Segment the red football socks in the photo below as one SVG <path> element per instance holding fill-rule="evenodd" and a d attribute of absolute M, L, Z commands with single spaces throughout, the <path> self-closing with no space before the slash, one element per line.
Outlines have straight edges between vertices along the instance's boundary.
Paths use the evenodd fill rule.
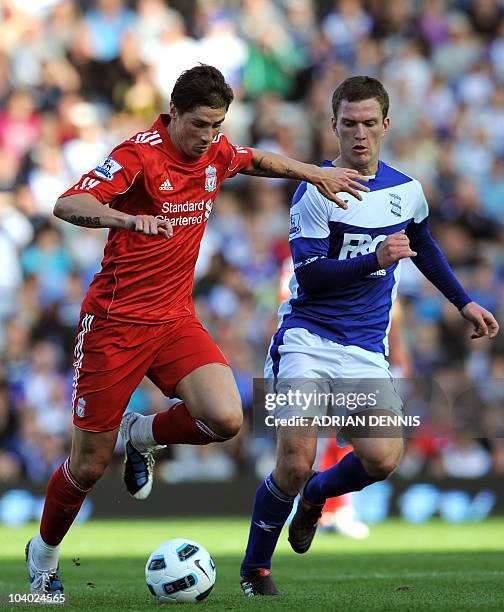
<path fill-rule="evenodd" d="M 191 416 L 184 403 L 179 403 L 168 410 L 155 415 L 152 425 L 152 431 L 153 437 L 157 444 L 181 444 L 204 445 L 225 439 L 215 433 L 201 421 Z"/>
<path fill-rule="evenodd" d="M 87 494 L 92 489 L 84 489 L 77 481 L 69 469 L 69 457 L 53 475 L 48 483 L 43 513 L 41 521 L 40 534 L 45 543 L 52 546 L 58 546 L 70 528 L 82 505 Z"/>

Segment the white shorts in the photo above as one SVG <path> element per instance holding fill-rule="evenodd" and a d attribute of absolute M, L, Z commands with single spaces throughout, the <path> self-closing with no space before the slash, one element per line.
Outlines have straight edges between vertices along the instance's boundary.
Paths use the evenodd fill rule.
<path fill-rule="evenodd" d="M 403 415 L 402 401 L 397 392 L 389 369 L 389 365 L 383 354 L 369 351 L 357 346 L 345 346 L 315 334 L 303 328 L 292 328 L 284 331 L 283 337 L 276 335 L 271 342 L 265 364 L 264 376 L 269 389 L 274 389 L 275 393 L 284 393 L 288 390 L 299 390 L 306 395 L 316 390 L 319 394 L 332 393 L 332 398 L 344 395 L 348 398 L 351 392 L 354 400 L 355 393 L 364 394 L 367 398 L 374 396 L 376 403 L 364 400 L 356 405 L 342 404 L 339 414 L 348 415 L 374 409 L 389 411 L 399 416 Z M 320 405 L 303 407 L 303 416 L 321 415 Z M 292 405 L 284 409 L 277 406 L 274 411 L 277 417 L 291 416 L 292 412 Z"/>
<path fill-rule="evenodd" d="M 389 365 L 383 354 L 366 350 L 360 347 L 342 345 L 313 333 L 303 328 L 293 328 L 285 330 L 282 343 L 277 345 L 278 359 L 274 358 L 275 350 L 272 351 L 274 340 L 270 344 L 265 364 L 264 374 L 265 378 L 327 378 L 334 379 L 357 378 L 361 379 L 372 378 L 391 378 Z"/>

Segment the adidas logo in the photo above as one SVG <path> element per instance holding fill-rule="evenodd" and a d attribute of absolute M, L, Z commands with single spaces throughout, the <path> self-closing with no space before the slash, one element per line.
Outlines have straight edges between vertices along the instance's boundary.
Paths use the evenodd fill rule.
<path fill-rule="evenodd" d="M 168 178 L 162 183 L 162 184 L 159 188 L 159 190 L 164 191 L 170 191 L 174 189 L 170 182 Z"/>

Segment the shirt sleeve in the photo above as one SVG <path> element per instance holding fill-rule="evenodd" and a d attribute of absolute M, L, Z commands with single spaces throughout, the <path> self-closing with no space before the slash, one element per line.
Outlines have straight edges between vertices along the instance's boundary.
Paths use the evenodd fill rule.
<path fill-rule="evenodd" d="M 405 230 L 410 242 L 411 249 L 417 252 L 416 256 L 412 258 L 413 263 L 434 286 L 442 292 L 444 296 L 460 310 L 472 300 L 461 285 L 452 270 L 444 254 L 430 233 L 428 226 L 428 205 L 422 189 L 418 184 L 419 194 L 419 201 L 414 218 Z"/>
<path fill-rule="evenodd" d="M 235 145 L 229 142 L 225 136 L 223 136 L 223 143 L 226 148 L 227 155 L 229 156 L 229 160 L 225 175 L 225 178 L 230 178 L 234 176 L 242 170 L 250 165 L 253 153 L 251 149 L 246 147 Z"/>
<path fill-rule="evenodd" d="M 143 166 L 136 143 L 126 141 L 115 148 L 104 161 L 92 170 L 82 176 L 76 184 L 59 197 L 64 197 L 81 193 L 88 193 L 94 197 L 103 204 L 111 203 L 117 197 L 127 192 L 138 178 L 143 170 Z"/>
<path fill-rule="evenodd" d="M 289 242 L 295 271 L 319 259 L 327 257 L 329 246 L 329 220 L 330 212 L 327 201 L 323 198 L 313 186 L 303 182 L 294 195 L 290 213 L 290 219 Z"/>

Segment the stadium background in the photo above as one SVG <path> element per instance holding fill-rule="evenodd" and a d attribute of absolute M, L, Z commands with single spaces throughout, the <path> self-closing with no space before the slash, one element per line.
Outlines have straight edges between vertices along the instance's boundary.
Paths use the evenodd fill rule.
<path fill-rule="evenodd" d="M 201 60 L 221 68 L 236 94 L 223 130 L 237 144 L 261 147 L 317 163 L 338 153 L 329 123 L 331 94 L 336 84 L 350 74 L 366 74 L 382 78 L 391 95 L 392 128 L 381 157 L 422 180 L 431 208 L 431 229 L 470 293 L 502 321 L 504 266 L 504 4 L 498 0 L 414 1 L 206 0 L 164 2 L 160 0 L 75 2 L 68 0 L 0 0 L 0 495 L 0 521 L 17 523 L 32 515 L 32 492 L 40 496 L 49 477 L 68 454 L 73 340 L 83 293 L 99 266 L 107 232 L 70 226 L 51 217 L 55 198 L 83 173 L 102 160 L 116 143 L 148 125 L 158 112 L 165 109 L 177 74 Z M 170 448 L 158 461 L 158 482 L 172 483 L 172 493 L 158 484 L 152 500 L 140 508 L 127 500 L 120 483 L 121 447 L 105 483 L 97 486 L 95 514 L 192 512 L 190 499 L 205 499 L 195 510 L 228 513 L 247 512 L 257 481 L 272 467 L 273 443 L 253 437 L 250 426 L 253 375 L 260 376 L 266 348 L 275 325 L 280 277 L 288 252 L 288 205 L 295 183 L 240 176 L 225 184 L 210 218 L 196 272 L 195 299 L 199 315 L 232 364 L 244 403 L 246 426 L 238 438 L 222 446 Z M 504 377 L 504 336 L 493 343 L 469 341 L 469 328 L 412 265 L 405 265 L 400 290 L 404 312 L 404 335 L 415 375 L 473 387 L 470 408 L 477 416 L 482 405 L 487 406 L 484 419 L 478 417 L 478 437 L 455 431 L 449 436 L 423 430 L 421 439 L 413 442 L 392 486 L 396 493 L 408 488 L 411 496 L 390 498 L 390 490 L 383 490 L 371 505 L 384 511 L 366 518 L 376 521 L 409 502 L 412 521 L 439 511 L 452 520 L 481 517 L 503 502 L 498 483 L 504 472 L 503 380 L 489 395 L 479 381 Z M 146 381 L 133 396 L 130 407 L 145 414 L 166 408 L 166 400 Z M 443 510 L 434 488 L 451 491 Z M 165 499 L 182 500 L 166 506 Z"/>

